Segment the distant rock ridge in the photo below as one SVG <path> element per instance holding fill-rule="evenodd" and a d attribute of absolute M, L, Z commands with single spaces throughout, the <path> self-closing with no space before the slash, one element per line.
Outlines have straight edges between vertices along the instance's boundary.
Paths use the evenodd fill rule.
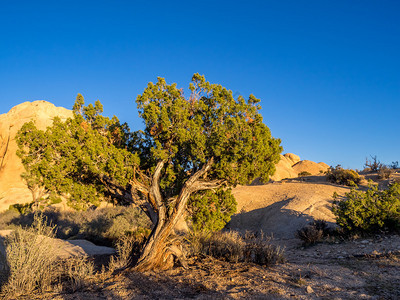
<path fill-rule="evenodd" d="M 42 100 L 31 102 L 25 102 L 14 107 L 7 113 L 0 115 L 0 212 L 8 209 L 11 204 L 23 204 L 32 202 L 32 196 L 30 191 L 20 176 L 24 171 L 24 168 L 19 157 L 15 154 L 18 148 L 15 137 L 19 129 L 27 122 L 34 121 L 37 127 L 43 130 L 52 124 L 53 119 L 57 116 L 64 120 L 73 116 L 72 111 L 62 107 L 57 107 L 53 104 Z"/>

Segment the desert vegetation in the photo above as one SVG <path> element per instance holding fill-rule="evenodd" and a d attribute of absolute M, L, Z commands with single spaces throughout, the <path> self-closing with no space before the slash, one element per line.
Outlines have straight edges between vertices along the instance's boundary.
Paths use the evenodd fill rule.
<path fill-rule="evenodd" d="M 379 190 L 377 185 L 370 185 L 368 189 L 364 191 L 353 189 L 345 195 L 345 199 L 339 199 L 339 195 L 333 195 L 336 200 L 334 203 L 333 211 L 337 217 L 337 224 L 347 233 L 360 233 L 393 232 L 398 232 L 400 228 L 400 183 L 392 183 L 387 189 Z"/>
<path fill-rule="evenodd" d="M 327 172 L 326 177 L 329 182 L 350 186 L 354 186 L 360 183 L 361 179 L 360 175 L 355 171 L 350 169 L 346 169 L 342 168 L 339 164 L 335 167 L 330 167 L 328 171 Z"/>

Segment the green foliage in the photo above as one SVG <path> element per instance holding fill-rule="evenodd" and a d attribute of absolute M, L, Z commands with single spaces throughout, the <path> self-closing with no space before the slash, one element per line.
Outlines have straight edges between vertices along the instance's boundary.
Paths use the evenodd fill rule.
<path fill-rule="evenodd" d="M 136 100 L 140 116 L 145 122 L 145 131 L 141 133 L 137 139 L 141 157 L 141 169 L 153 169 L 158 161 L 163 160 L 168 162 L 160 183 L 163 195 L 167 199 L 177 195 L 188 178 L 210 160 L 214 160 L 212 168 L 207 175 L 207 181 L 218 179 L 225 180 L 227 185 L 246 184 L 250 183 L 254 178 L 259 177 L 264 181 L 268 180 L 268 176 L 275 172 L 275 165 L 279 160 L 279 154 L 282 150 L 279 139 L 272 138 L 269 128 L 262 122 L 262 117 L 259 112 L 260 108 L 259 100 L 252 95 L 246 100 L 240 95 L 236 100 L 230 91 L 220 85 L 208 83 L 204 77 L 195 73 L 189 86 L 191 94 L 188 98 L 184 97 L 183 89 L 177 89 L 176 84 L 168 85 L 163 78 L 158 78 L 157 84 L 149 83 L 143 94 L 139 95 Z"/>
<path fill-rule="evenodd" d="M 354 186 L 360 183 L 361 179 L 360 175 L 355 171 L 350 169 L 344 169 L 339 165 L 335 166 L 337 167 L 330 167 L 328 171 L 327 172 L 327 180 L 330 182 L 343 185 Z"/>
<path fill-rule="evenodd" d="M 298 172 L 298 177 L 301 177 L 309 176 L 313 175 L 309 172 L 307 171 L 303 171 L 299 173 Z"/>
<path fill-rule="evenodd" d="M 333 212 L 336 216 L 336 223 L 347 232 L 355 232 L 368 233 L 383 230 L 395 231 L 400 229 L 400 183 L 394 183 L 385 190 L 379 190 L 377 186 L 370 185 L 367 191 L 364 192 L 359 190 L 353 189 L 345 195 L 346 199 L 339 201 L 337 194 L 333 195 L 335 199 L 333 207 Z"/>
<path fill-rule="evenodd" d="M 18 154 L 21 158 L 26 170 L 23 176 L 32 192 L 44 187 L 45 191 L 39 198 L 34 200 L 42 202 L 45 197 L 44 205 L 57 202 L 56 195 L 66 197 L 68 205 L 76 209 L 85 209 L 91 205 L 98 205 L 100 200 L 104 199 L 116 202 L 125 197 L 129 188 L 129 181 L 133 176 L 134 168 L 138 163 L 138 157 L 127 150 L 129 139 L 128 129 L 125 124 L 121 125 L 116 117 L 111 119 L 101 116 L 102 107 L 98 100 L 94 106 L 83 107 L 84 102 L 83 98 L 79 93 L 74 108 L 74 118 L 62 122 L 60 118 L 54 118 L 53 125 L 44 131 L 37 129 L 33 122 L 26 123 L 17 134 L 17 141 L 20 148 Z"/>
<path fill-rule="evenodd" d="M 195 194 L 191 197 L 188 203 L 188 208 L 192 222 L 194 231 L 216 231 L 220 230 L 229 222 L 231 217 L 236 211 L 237 203 L 230 189 L 226 190 L 220 189 L 214 192 L 210 190 Z"/>

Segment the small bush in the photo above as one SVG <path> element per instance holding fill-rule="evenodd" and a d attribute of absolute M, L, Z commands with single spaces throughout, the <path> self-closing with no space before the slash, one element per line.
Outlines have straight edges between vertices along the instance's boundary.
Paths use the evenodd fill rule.
<path fill-rule="evenodd" d="M 261 233 L 261 236 L 250 234 L 245 234 L 245 239 L 246 245 L 244 251 L 244 261 L 248 262 L 252 262 L 261 265 L 272 265 L 284 262 L 284 258 L 283 251 L 280 247 L 275 247 L 269 243 L 270 240 Z"/>
<path fill-rule="evenodd" d="M 339 165 L 335 166 L 337 167 L 330 167 L 328 171 L 326 177 L 328 181 L 333 183 L 350 186 L 354 186 L 360 183 L 361 179 L 360 175 L 355 171 L 350 169 L 344 169 Z"/>
<path fill-rule="evenodd" d="M 309 245 L 313 245 L 321 241 L 326 237 L 332 234 L 333 230 L 329 227 L 326 221 L 322 220 L 314 220 L 314 221 L 308 224 L 296 232 L 296 236 L 303 241 L 303 244 L 307 246 Z"/>
<path fill-rule="evenodd" d="M 302 177 L 311 176 L 312 174 L 311 173 L 306 171 L 301 171 L 303 172 L 298 173 L 298 177 Z"/>
<path fill-rule="evenodd" d="M 339 200 L 337 194 L 334 195 L 333 213 L 336 215 L 336 222 L 346 233 L 369 233 L 378 232 L 383 230 L 388 231 L 398 231 L 400 228 L 400 183 L 394 183 L 385 190 L 378 190 L 377 186 L 370 185 L 367 191 L 364 192 L 354 189 L 345 194 L 345 200 Z"/>
<path fill-rule="evenodd" d="M 131 235 L 126 235 L 128 236 L 124 236 L 117 241 L 115 245 L 116 253 L 117 251 L 117 256 L 112 256 L 110 261 L 109 264 L 109 270 L 112 274 L 115 270 L 124 269 L 130 265 L 135 246 L 139 241 L 139 243 L 143 242 L 140 240 L 138 241 L 136 237 Z"/>
<path fill-rule="evenodd" d="M 394 172 L 394 170 L 385 165 L 381 165 L 383 166 L 378 170 L 378 177 L 381 179 L 389 179 L 390 177 Z"/>

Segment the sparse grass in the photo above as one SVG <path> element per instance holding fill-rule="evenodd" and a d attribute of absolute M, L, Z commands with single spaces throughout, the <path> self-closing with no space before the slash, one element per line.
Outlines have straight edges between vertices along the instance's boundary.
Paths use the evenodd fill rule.
<path fill-rule="evenodd" d="M 57 256 L 57 250 L 49 238 L 54 237 L 54 227 L 47 226 L 44 217 L 39 215 L 35 215 L 32 227 L 24 229 L 18 227 L 13 233 L 6 237 L 5 245 L 6 249 L 8 278 L 6 283 L 2 288 L 2 295 L 17 297 L 15 296 L 29 294 L 36 290 L 43 292 L 49 290 L 53 281 L 57 278 L 56 262 Z"/>
<path fill-rule="evenodd" d="M 89 285 L 93 279 L 95 273 L 95 269 L 93 261 L 91 261 L 84 257 L 76 257 L 67 260 L 64 267 L 65 269 L 65 274 L 70 284 L 70 287 L 74 292 L 83 288 Z"/>
<path fill-rule="evenodd" d="M 130 265 L 132 261 L 131 260 L 133 254 L 134 248 L 138 241 L 136 237 L 131 235 L 128 235 L 121 238 L 116 242 L 115 246 L 117 254 L 117 256 L 112 256 L 108 266 L 110 274 L 111 272 L 112 274 L 115 270 L 124 269 Z M 141 240 L 140 243 L 142 242 Z"/>
<path fill-rule="evenodd" d="M 283 250 L 278 247 L 273 246 L 269 243 L 269 239 L 265 238 L 263 234 L 259 236 L 250 233 L 246 233 L 243 238 L 238 232 L 232 231 L 227 232 L 219 232 L 211 234 L 198 234 L 192 237 L 190 241 L 194 253 L 213 256 L 213 257 L 231 262 L 250 262 L 262 265 L 270 265 L 283 262 L 284 261 Z"/>

